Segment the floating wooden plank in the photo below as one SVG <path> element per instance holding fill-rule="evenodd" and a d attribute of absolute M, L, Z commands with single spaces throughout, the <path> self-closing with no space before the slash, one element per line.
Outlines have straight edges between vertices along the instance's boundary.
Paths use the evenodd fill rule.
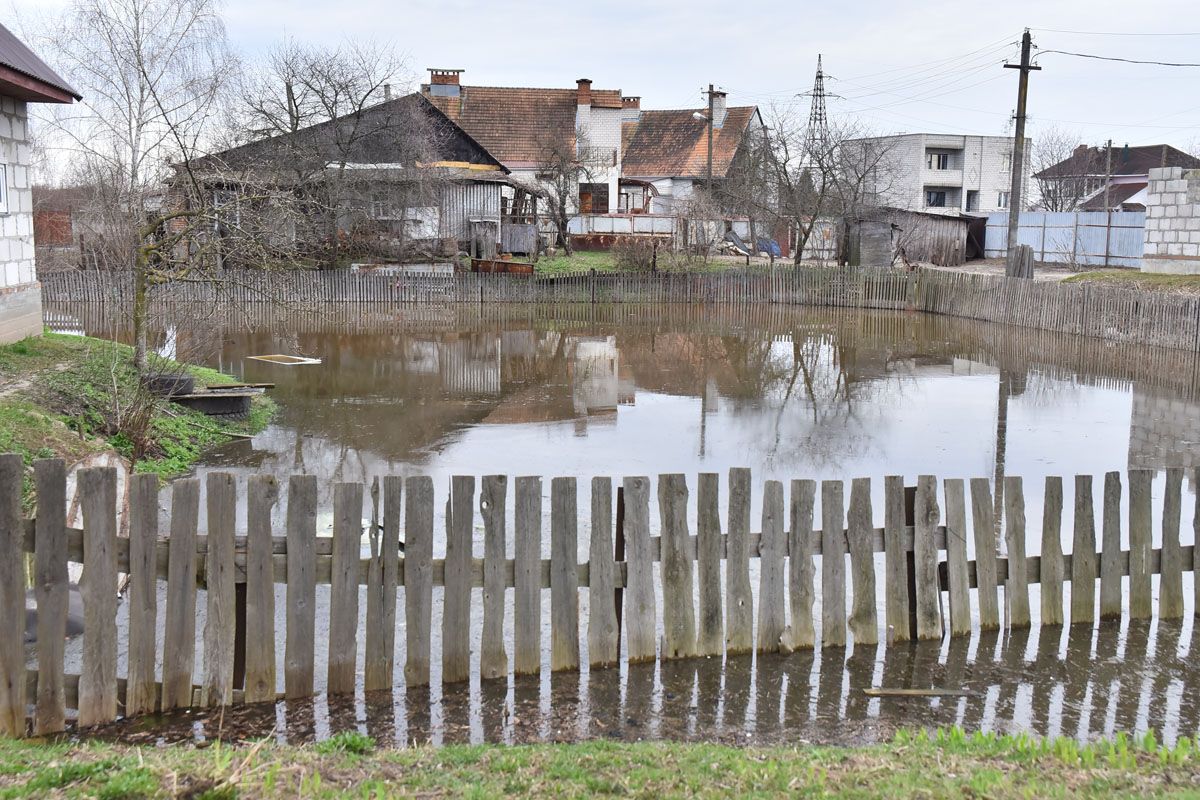
<path fill-rule="evenodd" d="M 847 536 L 853 592 L 851 611 L 848 624 L 856 645 L 875 645 L 878 641 L 874 563 L 872 541 L 873 527 L 871 501 L 871 483 L 869 478 L 857 478 L 852 481 L 848 517 Z"/>
<path fill-rule="evenodd" d="M 78 727 L 85 728 L 114 720 L 117 714 L 117 635 L 116 618 L 117 578 L 115 554 L 116 524 L 116 469 L 109 467 L 95 467 L 80 470 L 77 477 L 84 530 L 84 568 L 80 584 L 80 591 L 84 609 L 84 627 L 82 649 L 82 667 L 79 686 Z"/>
<path fill-rule="evenodd" d="M 506 542 L 506 511 L 507 477 L 503 475 L 490 475 L 483 478 L 480 496 L 480 511 L 484 524 L 484 570 L 482 598 L 483 606 L 483 621 L 480 664 L 481 678 L 485 681 L 507 677 L 508 662 L 504 639 Z"/>
<path fill-rule="evenodd" d="M 1004 490 L 1006 547 L 1008 555 L 1005 595 L 1010 627 L 1028 627 L 1031 623 L 1025 543 L 1026 539 L 1026 518 L 1022 479 L 1018 476 L 1005 476 L 1004 481 Z"/>
<path fill-rule="evenodd" d="M 688 552 L 689 535 L 687 518 L 688 502 L 688 491 L 685 477 L 681 474 L 663 474 L 658 477 L 658 496 L 662 536 L 661 541 L 661 579 L 662 583 L 664 639 L 661 657 L 665 659 L 686 658 L 696 654 L 696 625 L 694 604 L 692 559 Z"/>
<path fill-rule="evenodd" d="M 579 669 L 578 584 L 577 484 L 575 478 L 557 477 L 552 480 L 551 493 L 551 669 L 555 671 Z"/>
<path fill-rule="evenodd" d="M 236 514 L 236 488 L 232 474 L 212 471 L 206 477 L 207 544 L 206 575 L 206 620 L 203 639 L 204 683 L 204 705 L 223 706 L 232 703 L 234 642 L 236 626 L 235 614 L 234 557 Z"/>
<path fill-rule="evenodd" d="M 699 589 L 699 626 L 696 648 L 697 655 L 706 656 L 721 655 L 724 650 L 724 635 L 721 580 L 722 538 L 719 508 L 719 475 L 715 473 L 701 473 L 698 479 L 697 566 Z"/>
<path fill-rule="evenodd" d="M 617 665 L 619 658 L 619 640 L 615 604 L 615 570 L 613 532 L 613 504 L 612 481 L 606 477 L 594 477 L 591 486 L 591 527 L 589 547 L 589 610 L 588 641 L 589 657 L 592 668 Z"/>
<path fill-rule="evenodd" d="M 884 523 L 885 583 L 885 613 L 886 625 L 895 641 L 905 641 L 909 639 L 910 615 L 907 576 L 907 557 L 904 543 L 906 522 L 903 476 L 886 476 L 884 481 L 885 518 Z"/>
<path fill-rule="evenodd" d="M 946 504 L 946 538 L 950 631 L 952 636 L 970 635 L 971 630 L 971 615 L 967 553 L 967 534 L 965 484 L 962 479 L 946 479 L 943 484 Z"/>
<path fill-rule="evenodd" d="M 749 573 L 749 541 L 751 505 L 751 474 L 748 468 L 730 468 L 729 475 L 728 525 L 726 569 L 726 654 L 731 655 L 749 653 L 753 645 L 753 601 Z"/>
<path fill-rule="evenodd" d="M 1121 480 L 1119 472 L 1111 471 L 1105 474 L 1103 506 L 1100 570 L 1100 619 L 1119 619 L 1122 614 L 1122 556 L 1120 526 Z"/>
<path fill-rule="evenodd" d="M 1071 624 L 1092 624 L 1095 620 L 1095 582 L 1097 575 L 1096 550 L 1092 488 L 1092 475 L 1076 475 L 1075 480 L 1075 498 L 1074 527 L 1071 562 Z"/>
<path fill-rule="evenodd" d="M 162 667 L 162 694 L 161 706 L 164 711 L 192 706 L 192 681 L 195 653 L 195 620 L 197 550 L 196 546 L 200 485 L 197 479 L 180 479 L 172 482 L 168 575 L 164 622 L 164 643 Z"/>
<path fill-rule="evenodd" d="M 38 611 L 37 628 L 37 653 L 38 673 L 36 703 L 33 728 L 34 735 L 41 736 L 63 731 L 65 723 L 64 664 L 66 624 L 69 601 L 69 584 L 65 522 L 66 468 L 61 458 L 34 461 L 35 484 L 37 504 L 35 556 L 35 593 Z M 151 681 L 153 681 L 154 646 L 153 631 L 151 626 L 150 653 Z M 0 544 L 0 551 L 8 560 L 8 545 Z M 20 652 L 20 648 L 13 648 L 12 652 Z M 5 485 L 0 477 L 0 488 Z"/>
<path fill-rule="evenodd" d="M 937 568 L 938 552 L 934 537 L 940 514 L 936 493 L 936 477 L 929 475 L 918 476 L 915 506 L 914 556 L 916 584 L 917 639 L 940 639 L 942 635 Z"/>
<path fill-rule="evenodd" d="M 845 515 L 844 508 L 844 491 L 842 481 L 822 481 L 822 644 L 834 646 L 844 646 L 846 642 L 846 598 L 844 536 Z"/>
<path fill-rule="evenodd" d="M 780 649 L 786 621 L 784 579 L 787 540 L 785 528 L 785 507 L 783 485 L 780 481 L 767 481 L 764 486 L 762 517 L 762 537 L 760 545 L 760 578 L 757 647 L 758 652 L 776 652 Z"/>
<path fill-rule="evenodd" d="M 377 557 L 373 555 L 372 570 L 374 585 L 368 582 L 364 676 L 364 690 L 370 692 L 392 689 L 395 661 L 396 595 L 399 578 L 399 554 L 401 521 L 403 513 L 403 477 L 388 474 L 382 480 L 383 502 L 382 527 L 375 527 L 373 532 L 378 538 Z M 377 478 L 372 489 L 372 525 L 377 526 L 378 518 Z"/>
<path fill-rule="evenodd" d="M 649 504 L 650 482 L 647 477 L 626 477 L 623 482 L 626 514 L 625 519 L 627 580 L 624 607 L 627 656 L 630 663 L 655 660 L 656 652 L 656 601 L 654 588 L 653 565 L 649 547 Z"/>
<path fill-rule="evenodd" d="M 1063 486 L 1061 477 L 1046 477 L 1043 504 L 1043 518 L 1039 577 L 1041 600 L 1041 624 L 1046 625 L 1061 625 L 1065 619 L 1063 600 L 1064 562 L 1061 537 L 1063 498 Z"/>
<path fill-rule="evenodd" d="M 1184 611 L 1182 585 L 1182 556 L 1180 545 L 1181 498 L 1183 473 L 1182 468 L 1167 468 L 1164 494 L 1159 589 L 1159 619 L 1173 619 L 1182 618 Z"/>
<path fill-rule="evenodd" d="M 405 555 L 403 562 L 405 597 L 406 661 L 404 673 L 406 686 L 424 686 L 430 682 L 432 620 L 432 565 L 434 488 L 430 476 L 414 476 L 406 479 L 405 491 L 405 525 L 404 529 Z"/>
<path fill-rule="evenodd" d="M 466 682 L 470 677 L 470 616 L 472 541 L 474 524 L 475 480 L 473 476 L 453 476 L 451 480 L 450 513 L 447 522 L 447 532 L 442 630 L 442 683 Z"/>
<path fill-rule="evenodd" d="M 518 675 L 539 673 L 541 668 L 541 611 L 542 589 L 541 570 L 542 484 L 540 476 L 517 477 L 515 486 L 514 641 L 514 672 Z"/>
<path fill-rule="evenodd" d="M 25 663 L 23 622 L 25 617 L 24 567 L 21 507 L 21 498 L 24 468 L 22 455 L 4 453 L 0 458 L 0 736 L 12 738 L 24 736 L 26 731 L 25 714 Z"/>
<path fill-rule="evenodd" d="M 315 556 L 317 487 L 316 477 L 312 475 L 297 475 L 290 477 L 286 513 L 288 553 L 286 562 L 287 610 L 284 666 L 285 670 L 285 694 L 288 699 L 308 698 L 313 694 L 315 665 L 315 614 L 316 592 Z"/>
<path fill-rule="evenodd" d="M 158 536 L 158 477 L 152 473 L 130 476 L 129 493 L 129 548 L 127 692 L 124 714 L 129 716 L 155 711 L 157 598 L 156 547 Z"/>
<path fill-rule="evenodd" d="M 276 681 L 275 589 L 271 549 L 272 545 L 272 510 L 278 499 L 278 483 L 273 475 L 253 475 L 248 479 L 247 492 L 246 592 L 246 642 L 244 698 L 247 703 L 275 701 L 276 695 Z"/>
<path fill-rule="evenodd" d="M 998 586 L 994 510 L 989 481 L 985 478 L 970 479 L 973 535 L 977 583 L 977 597 L 979 609 L 979 623 L 981 631 L 999 628 L 1000 624 L 999 606 L 997 590 Z"/>
<path fill-rule="evenodd" d="M 359 592 L 357 576 L 362 533 L 363 487 L 361 483 L 336 483 L 333 487 L 333 545 L 329 619 L 329 644 L 327 666 L 327 692 L 331 695 L 354 694 L 356 679 Z"/>
<path fill-rule="evenodd" d="M 813 610 L 815 602 L 814 573 L 812 551 L 816 538 L 813 527 L 813 517 L 816 483 L 811 480 L 792 480 L 790 488 L 789 566 L 789 602 L 791 614 L 791 624 L 786 630 L 781 649 L 788 651 L 813 648 L 816 642 Z"/>

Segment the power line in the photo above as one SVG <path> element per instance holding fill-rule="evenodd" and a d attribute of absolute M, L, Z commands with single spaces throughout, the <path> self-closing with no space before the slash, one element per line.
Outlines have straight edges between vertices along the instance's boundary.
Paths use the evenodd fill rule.
<path fill-rule="evenodd" d="M 1121 57 L 1114 57 L 1057 50 L 1045 50 L 1039 52 L 1039 56 L 1054 54 L 1062 54 L 1077 57 L 1098 60 L 1120 62 L 1145 65 L 1151 65 L 1171 67 L 1200 67 L 1200 63 L 1172 62 L 1130 59 Z"/>
<path fill-rule="evenodd" d="M 1120 32 L 1098 31 L 1082 31 L 1058 29 L 1033 28 L 1035 31 L 1079 35 L 1111 36 L 1128 37 L 1181 37 L 1200 36 L 1200 32 Z"/>

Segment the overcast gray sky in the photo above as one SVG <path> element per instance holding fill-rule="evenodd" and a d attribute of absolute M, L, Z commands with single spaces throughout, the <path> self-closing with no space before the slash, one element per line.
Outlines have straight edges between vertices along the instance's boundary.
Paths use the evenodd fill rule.
<path fill-rule="evenodd" d="M 644 0 L 640 2 L 464 2 L 460 0 L 237 0 L 223 5 L 231 43 L 249 59 L 283 36 L 332 44 L 345 37 L 370 37 L 390 41 L 407 56 L 419 80 L 427 67 L 462 68 L 467 84 L 569 87 L 577 77 L 590 77 L 596 86 L 642 95 L 644 108 L 693 107 L 702 103 L 701 90 L 710 81 L 729 91 L 731 105 L 781 103 L 811 88 L 817 53 L 823 54 L 828 80 L 830 114 L 854 114 L 879 132 L 922 131 L 988 134 L 1009 133 L 1017 82 L 1017 71 L 1001 69 L 1005 59 L 1016 61 L 1022 28 L 1031 27 L 1037 48 L 1146 60 L 1200 62 L 1200 4 L 1193 0 L 1044 0 L 1040 2 L 968 3 L 939 0 L 865 0 L 816 3 L 696 0 Z M 1088 141 L 1139 144 L 1168 143 L 1193 149 L 1200 145 L 1200 70 L 1101 61 L 1048 53 L 1037 59 L 1044 70 L 1031 76 L 1030 136 L 1048 124 L 1075 131 Z M 52 13 L 66 5 L 65 0 L 0 0 L 21 17 Z"/>

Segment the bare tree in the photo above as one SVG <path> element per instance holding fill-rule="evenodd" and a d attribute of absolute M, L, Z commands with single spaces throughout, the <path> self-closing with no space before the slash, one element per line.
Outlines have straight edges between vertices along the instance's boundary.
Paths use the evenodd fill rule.
<path fill-rule="evenodd" d="M 592 182 L 595 176 L 600 173 L 605 164 L 604 154 L 592 146 L 584 130 L 578 128 L 573 141 L 549 133 L 540 144 L 540 156 L 537 168 L 537 177 L 540 187 L 544 192 L 551 222 L 555 230 L 555 245 L 562 248 L 568 256 L 574 253 L 570 239 L 569 222 L 572 216 L 580 210 L 580 185 Z"/>
<path fill-rule="evenodd" d="M 1080 137 L 1078 133 L 1054 127 L 1040 131 L 1031 148 L 1031 168 L 1039 190 L 1041 208 L 1047 211 L 1060 212 L 1076 210 L 1081 203 L 1103 186 L 1105 171 L 1105 155 L 1101 149 L 1080 144 Z"/>

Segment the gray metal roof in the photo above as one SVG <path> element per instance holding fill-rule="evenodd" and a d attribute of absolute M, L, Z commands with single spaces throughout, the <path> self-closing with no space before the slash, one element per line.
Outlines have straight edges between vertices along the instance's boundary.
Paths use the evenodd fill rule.
<path fill-rule="evenodd" d="M 77 99 L 82 99 L 81 95 L 31 50 L 6 27 L 0 23 L 0 64 L 24 75 L 54 88 L 68 93 Z"/>

